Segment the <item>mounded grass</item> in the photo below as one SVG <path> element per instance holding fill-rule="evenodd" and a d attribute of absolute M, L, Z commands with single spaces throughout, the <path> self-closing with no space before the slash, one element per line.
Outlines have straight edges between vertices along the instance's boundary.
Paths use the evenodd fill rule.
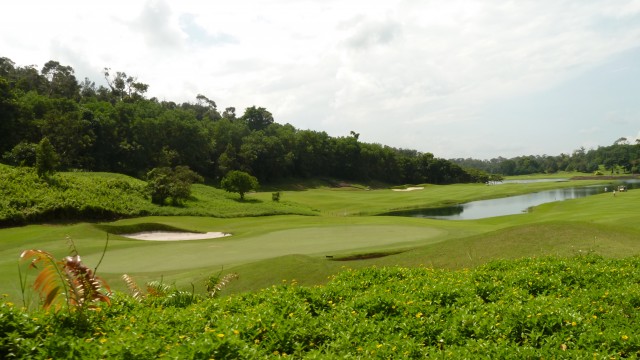
<path fill-rule="evenodd" d="M 0 170 L 0 226 L 9 226 L 56 221 L 75 221 L 82 220 L 101 221 L 152 215 L 177 216 L 183 215 L 194 216 L 233 217 L 290 214 L 315 215 L 308 206 L 268 200 L 251 199 L 240 201 L 238 195 L 198 183 L 192 186 L 192 196 L 180 206 L 159 206 L 151 203 L 146 187 L 146 182 L 120 174 L 80 172 L 57 173 L 48 179 L 40 179 L 33 169 L 2 166 Z"/>

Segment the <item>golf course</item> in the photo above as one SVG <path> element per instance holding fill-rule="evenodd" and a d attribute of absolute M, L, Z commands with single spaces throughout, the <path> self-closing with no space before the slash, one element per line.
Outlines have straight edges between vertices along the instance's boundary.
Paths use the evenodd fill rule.
<path fill-rule="evenodd" d="M 367 2 L 238 3 L 199 3 L 155 0 L 110 5 L 106 7 L 10 4 L 2 42 L 18 63 L 0 53 L 0 360 L 7 359 L 331 359 L 640 359 L 640 135 L 637 118 L 637 31 L 625 25 L 639 24 L 640 6 L 530 2 L 521 9 L 513 3 Z"/>
<path fill-rule="evenodd" d="M 204 185 L 195 185 L 193 199 L 177 210 L 187 213 L 210 200 L 214 192 L 233 205 L 230 212 L 252 214 L 255 208 L 277 211 L 283 208 L 294 209 L 290 215 L 222 217 L 198 216 L 144 216 L 110 222 L 53 222 L 0 229 L 0 268 L 2 291 L 16 302 L 20 296 L 18 257 L 25 249 L 43 249 L 60 258 L 69 254 L 71 240 L 86 264 L 93 269 L 100 262 L 97 272 L 116 290 L 127 290 L 120 276 L 127 274 L 143 282 L 161 279 L 180 288 L 204 292 L 204 280 L 214 273 L 237 273 L 239 277 L 224 289 L 225 294 L 259 290 L 289 279 L 308 286 L 322 284 L 346 267 L 355 268 L 374 266 L 427 266 L 450 269 L 474 267 L 492 260 L 551 255 L 564 256 L 593 253 L 609 257 L 631 256 L 640 252 L 640 227 L 637 191 L 630 191 L 614 197 L 609 193 L 541 205 L 526 213 L 476 220 L 452 221 L 378 215 L 396 210 L 457 204 L 480 199 L 496 198 L 556 188 L 594 185 L 608 181 L 582 180 L 489 186 L 484 184 L 426 185 L 407 191 L 352 185 L 339 187 L 321 186 L 281 192 L 282 200 L 276 203 L 270 200 L 271 192 L 248 193 L 246 201 L 240 202 L 231 195 Z M 221 232 L 229 236 L 197 240 L 155 241 L 129 239 L 123 235 L 140 230 L 164 230 L 192 232 Z"/>
<path fill-rule="evenodd" d="M 586 197 L 546 203 L 514 214 L 473 220 L 440 220 L 387 214 L 403 210 L 433 208 L 559 189 L 588 187 L 615 189 L 616 179 L 562 180 L 574 174 L 558 174 L 550 181 L 521 181 L 535 176 L 513 178 L 503 184 L 410 185 L 390 187 L 338 182 L 288 182 L 244 195 L 245 199 L 206 184 L 194 184 L 190 198 L 178 206 L 156 206 L 145 200 L 139 180 L 122 175 L 102 173 L 58 173 L 46 181 L 31 177 L 29 172 L 2 167 L 5 182 L 4 218 L 25 220 L 70 214 L 82 217 L 122 215 L 113 220 L 53 219 L 0 229 L 0 328 L 3 334 L 0 355 L 5 358 L 71 358 L 75 357 L 143 359 L 168 358 L 220 359 L 287 358 L 512 358 L 567 357 L 622 358 L 640 355 L 636 316 L 640 303 L 639 275 L 640 231 L 640 191 L 603 191 Z M 54 283 L 68 276 L 68 291 L 61 293 Z M 11 211 L 14 204 L 22 204 L 21 218 Z M 38 199 L 54 199 L 55 208 Z M 128 199 L 124 207 L 117 199 Z"/>

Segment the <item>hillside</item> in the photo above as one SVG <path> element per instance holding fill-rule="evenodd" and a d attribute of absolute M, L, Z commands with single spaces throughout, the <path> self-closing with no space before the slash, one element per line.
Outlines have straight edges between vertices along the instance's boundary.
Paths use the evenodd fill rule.
<path fill-rule="evenodd" d="M 192 186 L 192 197 L 181 206 L 160 206 L 152 204 L 146 190 L 146 182 L 122 174 L 81 172 L 57 173 L 49 179 L 39 178 L 33 169 L 0 165 L 0 226 L 13 226 L 39 222 L 91 220 L 107 220 L 152 215 L 182 215 L 226 217 L 256 216 L 282 214 L 294 214 L 313 215 L 312 211 L 304 206 L 260 200 L 238 201 L 237 196 L 209 186 L 198 184 Z"/>

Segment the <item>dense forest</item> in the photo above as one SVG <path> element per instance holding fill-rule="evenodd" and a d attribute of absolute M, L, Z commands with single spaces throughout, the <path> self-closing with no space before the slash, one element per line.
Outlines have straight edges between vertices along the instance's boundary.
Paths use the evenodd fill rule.
<path fill-rule="evenodd" d="M 145 97 L 149 86 L 123 72 L 113 72 L 106 67 L 103 72 L 106 85 L 99 85 L 87 78 L 79 83 L 72 68 L 50 60 L 39 70 L 34 65 L 18 66 L 8 58 L 0 57 L 0 154 L 4 163 L 16 166 L 31 166 L 35 164 L 37 144 L 46 138 L 59 157 L 59 170 L 74 170 L 116 172 L 141 177 L 155 167 L 187 166 L 214 183 L 232 169 L 250 172 L 261 182 L 269 182 L 284 178 L 326 177 L 362 181 L 379 181 L 395 184 L 433 183 L 438 184 L 485 182 L 489 178 L 486 173 L 473 169 L 466 169 L 446 159 L 436 158 L 433 154 L 361 142 L 358 133 L 352 131 L 348 136 L 332 137 L 325 132 L 296 129 L 293 125 L 276 123 L 272 114 L 263 107 L 252 106 L 237 114 L 233 106 L 220 111 L 214 101 L 199 93 L 193 102 L 178 103 Z"/>
<path fill-rule="evenodd" d="M 601 146 L 596 149 L 587 150 L 583 148 L 574 151 L 571 155 L 563 154 L 556 156 L 549 156 L 545 155 L 539 156 L 522 156 L 509 159 L 501 157 L 485 160 L 466 158 L 451 159 L 449 160 L 465 168 L 474 168 L 492 174 L 513 175 L 521 175 L 537 173 L 554 173 L 558 171 L 575 171 L 587 173 L 593 173 L 599 171 L 602 164 L 604 170 L 603 174 L 640 173 L 640 139 L 635 140 L 635 144 L 630 143 L 627 138 L 621 137 L 612 146 Z"/>
<path fill-rule="evenodd" d="M 436 158 L 433 154 L 359 141 L 359 134 L 353 130 L 348 136 L 333 137 L 324 132 L 296 129 L 293 125 L 276 123 L 273 116 L 266 108 L 254 106 L 247 108 L 240 115 L 233 106 L 220 111 L 214 101 L 199 93 L 193 102 L 177 103 L 144 96 L 150 86 L 123 72 L 102 71 L 106 85 L 99 85 L 87 78 L 79 83 L 72 68 L 50 60 L 40 70 L 33 65 L 18 66 L 8 58 L 0 56 L 0 162 L 17 166 L 35 165 L 37 144 L 46 137 L 59 157 L 59 170 L 75 170 L 117 172 L 143 178 L 148 171 L 157 167 L 187 166 L 214 183 L 231 170 L 241 170 L 251 173 L 261 182 L 271 182 L 283 178 L 329 177 L 356 181 L 379 181 L 396 184 L 487 182 L 491 174 L 514 175 L 537 173 L 552 173 L 563 170 L 593 173 L 603 164 L 606 171 L 638 173 L 640 165 L 640 141 L 632 144 L 625 138 L 618 139 L 613 145 L 590 150 L 578 149 L 571 154 L 524 156 L 508 159 L 501 157 L 489 160 Z"/>

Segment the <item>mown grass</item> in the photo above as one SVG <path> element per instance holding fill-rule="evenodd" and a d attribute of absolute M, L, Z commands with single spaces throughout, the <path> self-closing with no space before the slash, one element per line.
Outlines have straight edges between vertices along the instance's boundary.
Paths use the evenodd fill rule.
<path fill-rule="evenodd" d="M 394 191 L 390 189 L 367 190 L 352 187 L 346 188 L 317 188 L 300 191 L 286 191 L 281 193 L 281 199 L 299 204 L 304 204 L 326 216 L 356 216 L 377 215 L 400 210 L 427 208 L 434 208 L 463 203 L 475 200 L 497 198 L 523 194 L 532 192 L 578 186 L 586 186 L 604 183 L 600 181 L 583 181 L 550 182 L 526 184 L 508 184 L 496 185 L 474 184 L 439 185 L 418 185 L 424 189 L 412 191 Z M 266 193 L 257 193 L 254 198 L 266 201 L 271 195 Z"/>
<path fill-rule="evenodd" d="M 375 265 L 433 266 L 447 268 L 473 267 L 493 259 L 548 255 L 570 256 L 586 252 L 593 252 L 607 256 L 625 256 L 640 253 L 640 216 L 636 209 L 640 199 L 640 192 L 633 190 L 614 197 L 609 193 L 539 206 L 529 213 L 474 221 L 453 221 L 377 216 L 344 217 L 340 216 L 287 216 L 223 218 L 177 216 L 127 219 L 107 224 L 116 227 L 161 225 L 192 231 L 219 231 L 234 234 L 228 238 L 179 242 L 153 242 L 132 240 L 111 234 L 109 248 L 99 271 L 118 289 L 125 289 L 120 277 L 124 272 L 140 277 L 141 281 L 163 279 L 182 288 L 191 288 L 191 283 L 202 293 L 204 279 L 224 268 L 224 272 L 237 272 L 241 277 L 229 285 L 226 294 L 254 290 L 295 278 L 303 284 L 316 284 L 325 282 L 328 276 L 338 273 L 346 266 L 358 268 Z M 0 230 L 0 279 L 4 285 L 2 291 L 16 297 L 18 288 L 16 263 L 18 254 L 26 248 L 48 249 L 58 256 L 67 255 L 66 237 L 73 239 L 87 263 L 95 265 L 100 257 L 106 237 L 105 230 L 86 223 L 71 225 L 36 225 Z M 337 257 L 390 251 L 404 250 L 404 252 L 380 258 L 341 262 L 327 260 L 326 255 Z M 360 195 L 368 196 L 369 191 L 350 192 L 349 201 Z M 457 188 L 442 187 L 442 191 L 449 191 L 449 196 L 455 196 Z M 401 193 L 379 190 L 390 197 Z"/>
<path fill-rule="evenodd" d="M 545 254 L 574 255 L 577 249 L 588 250 L 593 238 L 587 235 L 598 233 L 597 252 L 614 256 L 618 253 L 635 254 L 639 250 L 632 240 L 640 231 L 640 224 L 636 210 L 638 199 L 634 190 L 614 198 L 609 194 L 544 205 L 527 214 L 472 221 L 446 221 L 378 216 L 349 216 L 356 214 L 377 214 L 401 208 L 428 207 L 479 199 L 505 196 L 553 188 L 594 183 L 581 181 L 531 184 L 426 186 L 422 191 L 396 192 L 389 189 L 367 190 L 362 186 L 343 188 L 321 187 L 307 190 L 283 191 L 280 203 L 271 201 L 269 192 L 249 194 L 246 202 L 237 201 L 237 196 L 205 185 L 194 185 L 192 198 L 182 207 L 161 207 L 151 204 L 142 189 L 145 183 L 122 175 L 97 173 L 63 173 L 57 175 L 59 182 L 74 184 L 70 192 L 54 195 L 52 201 L 110 203 L 169 216 L 151 216 L 127 219 L 96 226 L 89 223 L 27 226 L 0 230 L 0 279 L 3 291 L 14 297 L 18 295 L 16 258 L 25 248 L 41 248 L 60 256 L 68 254 L 67 238 L 72 239 L 89 265 L 98 263 L 109 231 L 109 248 L 99 271 L 118 289 L 125 289 L 119 275 L 129 273 L 147 280 L 162 279 L 190 289 L 192 282 L 198 291 L 203 291 L 203 280 L 222 269 L 240 273 L 240 278 L 229 286 L 227 293 L 253 290 L 294 278 L 305 284 L 323 283 L 327 277 L 340 271 L 345 262 L 329 262 L 325 256 L 357 256 L 380 252 L 404 251 L 387 257 L 346 262 L 349 266 L 392 265 L 416 266 L 422 264 L 451 268 L 475 266 L 495 258 L 513 258 Z M 234 234 L 229 238 L 180 242 L 147 242 L 123 238 L 117 234 L 153 229 L 159 230 L 165 228 L 199 232 L 218 231 Z M 45 191 L 28 191 L 26 186 L 19 192 L 27 199 L 39 199 L 51 195 Z M 104 189 L 107 183 L 118 191 L 100 193 L 94 186 Z M 252 216 L 251 215 L 314 214 L 321 216 Z M 531 247 L 524 242 L 527 232 L 540 237 L 530 239 Z M 293 271 L 303 263 L 315 271 Z M 24 171 L 5 166 L 3 174 Z M 23 179 L 22 184 L 34 184 L 38 179 Z M 136 198 L 128 204 L 119 204 L 128 201 L 128 195 Z M 598 224 L 600 228 L 586 231 Z"/>

